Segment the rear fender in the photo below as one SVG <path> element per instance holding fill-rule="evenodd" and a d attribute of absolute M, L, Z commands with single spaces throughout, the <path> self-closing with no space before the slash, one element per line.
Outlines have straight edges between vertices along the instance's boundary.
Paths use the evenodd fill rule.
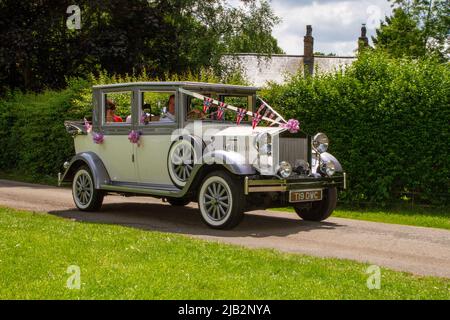
<path fill-rule="evenodd" d="M 62 176 L 59 182 L 71 182 L 77 170 L 80 166 L 87 165 L 90 169 L 92 173 L 94 181 L 94 185 L 96 189 L 100 189 L 101 184 L 110 184 L 111 180 L 109 175 L 102 161 L 95 153 L 91 152 L 84 152 L 76 155 L 72 158 L 70 162 L 68 167 Z"/>

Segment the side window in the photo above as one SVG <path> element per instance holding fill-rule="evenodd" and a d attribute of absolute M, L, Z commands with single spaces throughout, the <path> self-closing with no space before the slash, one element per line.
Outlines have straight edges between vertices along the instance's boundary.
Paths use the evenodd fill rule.
<path fill-rule="evenodd" d="M 131 125 L 132 121 L 131 114 L 132 116 L 132 96 L 133 96 L 131 91 L 124 92 L 112 92 L 104 94 L 103 115 L 103 124 L 108 125 L 127 124 Z"/>
<path fill-rule="evenodd" d="M 162 124 L 166 123 L 168 124 L 176 122 L 176 112 L 177 114 L 176 105 L 175 92 L 169 91 L 164 92 L 160 91 L 141 91 L 140 107 L 139 114 L 139 124 L 141 125 Z"/>

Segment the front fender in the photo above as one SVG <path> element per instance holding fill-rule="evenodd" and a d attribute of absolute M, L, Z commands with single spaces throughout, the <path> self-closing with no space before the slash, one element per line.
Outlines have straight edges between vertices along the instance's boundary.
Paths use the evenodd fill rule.
<path fill-rule="evenodd" d="M 325 162 L 332 161 L 335 166 L 336 172 L 343 172 L 343 169 L 340 163 L 332 154 L 326 152 L 320 154 L 321 160 Z"/>
<path fill-rule="evenodd" d="M 90 169 L 92 173 L 94 181 L 95 188 L 100 189 L 101 184 L 110 184 L 110 177 L 102 161 L 95 153 L 91 152 L 83 152 L 74 156 L 71 160 L 68 167 L 62 176 L 59 182 L 71 182 L 74 176 L 76 171 L 79 167 L 83 165 L 87 165 Z"/>
<path fill-rule="evenodd" d="M 239 175 L 251 175 L 256 174 L 255 168 L 251 165 L 247 163 L 245 157 L 239 153 L 222 150 L 216 150 L 207 153 L 203 155 L 203 163 L 210 164 L 217 164 L 222 165 L 228 170 L 234 174 Z"/>

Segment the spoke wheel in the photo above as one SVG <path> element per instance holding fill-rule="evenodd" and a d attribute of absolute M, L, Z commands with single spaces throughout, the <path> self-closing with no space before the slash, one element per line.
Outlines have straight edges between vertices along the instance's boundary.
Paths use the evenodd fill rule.
<path fill-rule="evenodd" d="M 232 199 L 231 192 L 222 182 L 218 181 L 213 181 L 207 186 L 203 199 L 206 212 L 209 218 L 215 221 L 220 221 L 224 219 L 227 215 L 231 209 L 231 203 Z"/>
<path fill-rule="evenodd" d="M 237 225 L 242 219 L 243 215 L 244 199 L 240 190 L 242 186 L 226 173 L 220 171 L 211 174 L 204 179 L 199 192 L 199 206 L 203 219 L 208 226 L 219 229 L 229 229 Z"/>
<path fill-rule="evenodd" d="M 89 168 L 85 167 L 82 167 L 77 170 L 73 180 L 72 191 L 74 201 L 77 208 L 81 210 L 92 211 L 98 210 L 101 206 L 103 201 L 103 195 L 102 191 L 95 189 L 94 182 L 91 174 Z"/>
<path fill-rule="evenodd" d="M 169 153 L 168 162 L 169 173 L 172 180 L 176 186 L 181 188 L 184 187 L 191 176 L 194 166 L 195 152 L 194 148 L 191 143 L 185 140 L 181 140 L 174 143 Z"/>

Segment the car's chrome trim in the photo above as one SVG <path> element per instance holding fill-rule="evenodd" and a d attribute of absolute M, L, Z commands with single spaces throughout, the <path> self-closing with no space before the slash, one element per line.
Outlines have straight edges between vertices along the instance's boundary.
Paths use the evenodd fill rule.
<path fill-rule="evenodd" d="M 287 186 L 283 186 L 282 185 L 278 186 L 257 186 L 249 187 L 248 191 L 249 193 L 262 192 L 283 192 L 287 191 Z"/>
<path fill-rule="evenodd" d="M 343 184 L 343 188 L 344 190 L 347 189 L 347 175 L 345 171 L 343 174 L 343 180 L 344 178 Z"/>
<path fill-rule="evenodd" d="M 244 194 L 247 195 L 248 195 L 249 192 L 248 189 L 249 188 L 248 183 L 249 179 L 247 175 L 244 180 Z"/>
<path fill-rule="evenodd" d="M 58 174 L 58 186 L 61 186 L 62 184 L 62 174 L 60 171 Z"/>
<path fill-rule="evenodd" d="M 284 192 L 292 190 L 301 190 L 313 188 L 324 188 L 334 186 L 340 186 L 344 184 L 344 176 L 338 175 L 339 176 L 327 177 L 323 177 L 317 178 L 313 177 L 309 177 L 294 179 L 273 179 L 269 180 L 263 179 L 254 179 L 247 177 L 245 183 L 244 188 L 244 192 L 247 196 L 249 193 L 262 192 Z"/>
<path fill-rule="evenodd" d="M 150 188 L 139 186 L 125 185 L 109 184 L 107 185 L 100 185 L 100 189 L 108 191 L 117 192 L 131 193 L 158 196 L 167 196 L 180 197 L 179 195 L 181 190 L 158 189 Z"/>

